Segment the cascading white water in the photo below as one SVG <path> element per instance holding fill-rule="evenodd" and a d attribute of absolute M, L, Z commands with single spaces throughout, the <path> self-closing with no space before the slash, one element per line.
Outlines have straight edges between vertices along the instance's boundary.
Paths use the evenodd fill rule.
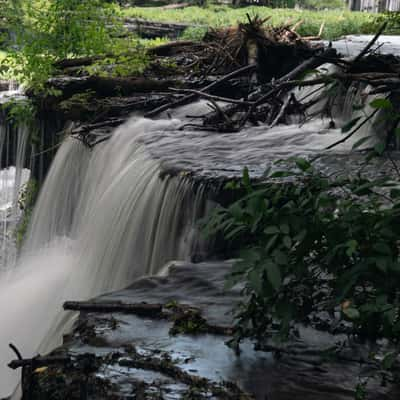
<path fill-rule="evenodd" d="M 206 132 L 176 130 L 183 122 L 179 120 L 151 121 L 134 117 L 130 122 L 117 129 L 110 140 L 102 143 L 90 150 L 74 138 L 67 138 L 59 150 L 38 199 L 25 245 L 14 269 L 1 276 L 0 283 L 0 396 L 7 395 L 15 388 L 19 375 L 7 369 L 6 364 L 13 356 L 7 346 L 9 342 L 15 343 L 25 357 L 29 357 L 40 351 L 50 350 L 59 340 L 67 319 L 61 310 L 62 301 L 86 299 L 127 285 L 139 276 L 157 273 L 166 262 L 173 259 L 185 259 L 195 252 L 198 247 L 195 223 L 202 211 L 206 195 L 204 186 L 194 187 L 193 181 L 182 176 L 159 177 L 164 165 L 173 164 L 176 170 L 188 170 L 205 175 L 218 175 L 222 171 L 228 176 L 238 176 L 245 165 L 254 173 L 261 173 L 266 163 L 277 158 L 299 154 L 314 154 L 342 137 L 340 130 L 329 127 L 328 121 L 315 118 L 303 125 L 277 126 L 270 130 L 262 126 L 249 128 L 234 134 L 218 134 Z M 368 98 L 361 93 L 365 87 L 347 94 L 345 113 L 353 115 L 354 98 Z M 182 120 L 186 113 L 195 114 L 191 107 L 181 109 L 177 114 Z M 310 89 L 303 89 L 295 96 L 312 98 Z M 363 128 L 370 134 L 375 131 L 374 120 Z M 0 145 L 5 139 L 5 129 L 0 123 Z M 337 147 L 341 151 L 351 149 L 351 143 Z M 13 188 L 14 199 L 14 203 L 18 190 Z M 19 159 L 23 158 L 21 149 Z"/>
<path fill-rule="evenodd" d="M 201 212 L 203 191 L 201 187 L 195 191 L 192 184 L 183 177 L 165 177 L 161 180 L 159 162 L 150 158 L 137 135 L 151 135 L 153 131 L 175 130 L 179 121 L 152 121 L 141 119 L 135 119 L 115 131 L 110 141 L 97 145 L 92 152 L 75 138 L 67 138 L 56 156 L 37 203 L 27 241 L 14 271 L 0 282 L 0 314 L 2 318 L 2 328 L 0 332 L 0 394 L 4 395 L 10 392 L 16 384 L 18 375 L 6 370 L 4 365 L 12 356 L 6 346 L 10 341 L 16 344 L 24 356 L 33 355 L 38 349 L 47 350 L 60 341 L 63 323 L 61 310 L 62 302 L 68 299 L 80 300 L 125 286 L 139 276 L 157 273 L 166 262 L 175 259 L 186 259 L 196 246 L 197 235 L 193 235 L 193 223 Z"/>
<path fill-rule="evenodd" d="M 11 237 L 14 233 L 20 214 L 18 203 L 19 193 L 22 186 L 26 183 L 29 178 L 29 171 L 25 169 L 25 159 L 28 146 L 28 141 L 30 132 L 26 125 L 21 125 L 12 129 L 6 120 L 0 123 L 0 166 L 2 162 L 3 153 L 7 163 L 10 156 L 9 151 L 11 135 L 15 135 L 15 148 L 14 161 L 15 166 L 0 171 L 0 225 L 1 229 L 0 240 L 0 249 L 1 254 L 0 263 L 0 268 L 4 269 L 8 266 L 15 264 L 16 254 L 16 250 Z"/>

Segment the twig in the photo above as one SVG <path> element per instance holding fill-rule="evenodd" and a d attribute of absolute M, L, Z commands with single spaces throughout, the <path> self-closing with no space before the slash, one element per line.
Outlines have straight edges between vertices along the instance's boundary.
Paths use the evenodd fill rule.
<path fill-rule="evenodd" d="M 255 70 L 258 66 L 255 64 L 251 64 L 244 67 L 242 67 L 226 75 L 214 82 L 206 86 L 199 91 L 204 92 L 216 87 L 222 83 L 242 74 Z M 148 118 L 153 117 L 164 111 L 170 108 L 174 108 L 186 104 L 191 101 L 195 100 L 199 96 L 196 94 L 192 94 L 183 97 L 172 102 L 159 107 L 144 115 Z"/>
<path fill-rule="evenodd" d="M 16 355 L 18 359 L 18 360 L 22 360 L 23 358 L 20 352 L 14 344 L 10 343 L 9 346 L 14 352 Z"/>
<path fill-rule="evenodd" d="M 119 302 L 78 302 L 68 301 L 63 304 L 64 310 L 80 311 L 93 312 L 114 312 L 129 313 L 138 315 L 151 316 L 156 316 L 162 313 L 162 305 L 160 304 L 136 303 L 138 304 L 127 304 Z"/>
<path fill-rule="evenodd" d="M 276 117 L 268 127 L 268 129 L 270 129 L 277 125 L 284 114 L 292 99 L 293 94 L 291 94 L 286 100 L 280 110 Z"/>
<path fill-rule="evenodd" d="M 368 117 L 364 119 L 364 121 L 360 124 L 352 131 L 346 136 L 340 140 L 328 146 L 325 150 L 329 150 L 346 141 L 351 137 L 363 126 L 370 120 L 372 119 L 375 114 L 379 111 L 379 109 L 375 109 Z"/>
<path fill-rule="evenodd" d="M 171 88 L 172 91 L 180 92 L 185 93 L 192 93 L 204 98 L 216 101 L 218 101 L 235 104 L 239 104 L 251 106 L 251 105 L 255 103 L 242 100 L 233 99 L 219 96 L 217 96 L 208 94 L 198 90 L 190 89 L 179 89 Z"/>
<path fill-rule="evenodd" d="M 30 359 L 26 359 L 20 358 L 16 360 L 11 361 L 8 365 L 9 368 L 15 370 L 19 368 L 23 368 L 28 366 L 32 366 L 35 368 L 56 364 L 63 364 L 70 361 L 70 357 L 58 356 L 54 356 L 44 357 L 38 356 Z"/>
<path fill-rule="evenodd" d="M 355 59 L 354 58 L 353 64 L 356 64 L 360 59 L 366 55 L 378 39 L 386 28 L 388 23 L 389 22 L 385 22 L 378 31 L 373 38 L 367 45 L 359 54 Z"/>

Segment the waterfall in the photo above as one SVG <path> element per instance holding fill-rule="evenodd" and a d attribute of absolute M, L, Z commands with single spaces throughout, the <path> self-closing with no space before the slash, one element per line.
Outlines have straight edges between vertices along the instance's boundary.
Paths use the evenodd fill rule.
<path fill-rule="evenodd" d="M 20 215 L 20 211 L 18 205 L 19 194 L 22 187 L 29 178 L 29 171 L 25 169 L 26 153 L 28 148 L 29 128 L 24 124 L 14 127 L 11 126 L 3 114 L 3 121 L 0 121 L 0 165 L 15 165 L 0 171 L 0 224 L 1 228 L 0 241 L 1 256 L 0 265 L 2 269 L 15 264 L 16 254 L 16 250 L 11 237 L 14 233 Z"/>
<path fill-rule="evenodd" d="M 110 139 L 90 149 L 74 137 L 66 137 L 57 152 L 37 200 L 25 242 L 17 261 L 13 256 L 7 260 L 7 265 L 13 267 L 2 273 L 0 281 L 0 397 L 10 394 L 16 386 L 20 375 L 8 369 L 5 364 L 14 356 L 7 347 L 8 342 L 15 343 L 25 358 L 50 350 L 61 341 L 62 334 L 68 327 L 71 315 L 62 312 L 62 303 L 66 300 L 84 300 L 105 292 L 123 288 L 140 276 L 158 273 L 167 262 L 176 259 L 183 260 L 205 252 L 203 243 L 197 231 L 196 223 L 209 207 L 207 186 L 191 179 L 184 171 L 203 177 L 238 177 L 246 165 L 253 176 L 262 176 L 268 163 L 293 155 L 313 155 L 343 137 L 341 123 L 364 111 L 353 109 L 353 105 L 362 100 L 366 110 L 373 96 L 368 96 L 368 88 L 360 86 L 334 94 L 338 98 L 330 105 L 326 93 L 315 93 L 315 88 L 304 88 L 294 93 L 299 99 L 318 100 L 309 112 L 318 111 L 329 104 L 338 123 L 336 127 L 331 127 L 329 119 L 311 116 L 301 125 L 278 125 L 269 130 L 264 126 L 250 126 L 237 133 L 220 133 L 178 129 L 186 119 L 186 114 L 201 114 L 206 110 L 205 102 L 182 108 L 175 113 L 176 119 L 163 119 L 155 121 L 135 117 L 114 131 Z M 2 165 L 15 165 L 14 169 L 3 170 L 0 175 L 1 195 L 6 197 L 3 202 L 16 213 L 18 196 L 24 177 L 29 130 L 22 126 L 17 128 L 15 135 L 11 137 L 9 124 L 0 121 L 0 161 L 7 159 Z M 54 144 L 45 141 L 44 130 L 42 126 L 39 141 L 41 147 L 33 149 L 30 165 L 39 166 L 38 176 L 44 175 L 43 158 L 33 164 L 32 158 L 41 156 Z M 362 134 L 374 136 L 380 131 L 377 117 L 364 126 Z M 9 211 L 0 212 L 2 234 L 0 241 L 9 234 Z M 348 152 L 353 142 L 359 139 L 358 134 L 349 142 L 338 146 L 335 151 Z M 8 253 L 8 242 L 0 242 Z M 18 140 L 11 146 L 12 138 Z M 166 170 L 176 172 L 166 175 Z"/>
<path fill-rule="evenodd" d="M 134 118 L 132 121 L 117 129 L 109 141 L 99 144 L 92 151 L 75 138 L 68 137 L 59 150 L 38 199 L 25 245 L 15 268 L 0 284 L 0 313 L 2 317 L 2 328 L 0 334 L 0 395 L 5 395 L 14 388 L 19 375 L 8 371 L 4 365 L 13 356 L 6 347 L 9 342 L 15 343 L 25 357 L 33 356 L 37 350 L 47 351 L 60 342 L 65 323 L 62 312 L 62 304 L 66 299 L 83 300 L 111 290 L 122 288 L 138 277 L 159 272 L 166 262 L 176 259 L 187 259 L 201 248 L 195 224 L 204 209 L 205 187 L 200 184 L 195 184 L 183 176 L 160 176 L 161 171 L 160 162 L 150 157 L 141 140 L 141 136 L 151 136 L 153 132 L 176 130 L 179 120 L 152 121 Z"/>

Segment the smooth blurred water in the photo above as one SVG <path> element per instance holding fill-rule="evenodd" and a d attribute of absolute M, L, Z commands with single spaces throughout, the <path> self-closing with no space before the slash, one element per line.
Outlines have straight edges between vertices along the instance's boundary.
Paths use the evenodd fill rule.
<path fill-rule="evenodd" d="M 62 301 L 87 299 L 102 293 L 122 288 L 141 276 L 158 273 L 166 262 L 176 259 L 189 259 L 201 246 L 195 223 L 208 207 L 205 185 L 194 183 L 190 176 L 239 176 L 246 165 L 254 175 L 261 175 L 266 166 L 277 159 L 294 155 L 314 155 L 343 137 L 340 129 L 346 119 L 358 114 L 352 107 L 355 103 L 363 102 L 363 112 L 368 112 L 369 102 L 373 99 L 366 84 L 336 94 L 335 103 L 329 105 L 332 109 L 336 125 L 333 129 L 330 118 L 314 117 L 269 129 L 265 126 L 250 126 L 238 133 L 222 134 L 178 129 L 188 121 L 187 114 L 201 114 L 208 108 L 205 101 L 177 110 L 172 120 L 167 117 L 155 121 L 134 117 L 124 125 L 116 129 L 111 138 L 90 150 L 74 138 L 68 137 L 60 148 L 49 172 L 36 205 L 25 245 L 17 262 L 10 263 L 7 255 L 7 270 L 0 278 L 0 397 L 10 394 L 17 384 L 20 375 L 6 368 L 6 364 L 13 356 L 6 345 L 12 341 L 26 357 L 34 356 L 36 352 L 49 350 L 61 341 L 62 334 L 68 327 L 69 315 L 62 312 Z M 0 211 L 4 244 L 2 256 L 9 251 L 10 234 L 8 221 L 11 213 L 13 222 L 17 220 L 16 196 L 24 179 L 20 163 L 17 169 L 1 173 L 3 185 L 0 196 Z M 377 140 L 383 129 L 379 119 L 372 119 L 355 138 L 335 149 L 336 154 L 349 154 L 354 141 L 363 136 L 371 136 L 369 145 Z M 328 96 L 322 91 L 312 96 L 308 88 L 294 93 L 299 98 L 316 96 L 315 112 L 327 106 Z M 23 160 L 24 132 L 21 128 L 21 149 L 18 158 Z M 0 144 L 6 131 L 0 129 Z M 164 174 L 165 170 L 176 171 L 173 175 Z"/>

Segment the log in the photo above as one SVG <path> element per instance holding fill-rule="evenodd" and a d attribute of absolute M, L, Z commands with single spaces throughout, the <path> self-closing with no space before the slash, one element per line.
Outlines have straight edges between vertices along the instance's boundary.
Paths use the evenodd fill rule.
<path fill-rule="evenodd" d="M 48 356 L 46 357 L 38 356 L 33 358 L 27 359 L 18 359 L 11 361 L 8 365 L 8 367 L 14 370 L 30 366 L 30 367 L 37 368 L 57 364 L 64 364 L 70 361 L 70 357 L 60 356 Z"/>
<path fill-rule="evenodd" d="M 153 55 L 165 57 L 166 56 L 171 56 L 185 51 L 194 47 L 204 47 L 201 43 L 193 41 L 187 40 L 188 41 L 181 40 L 171 42 L 155 47 L 148 49 L 149 54 L 153 54 Z"/>
<path fill-rule="evenodd" d="M 163 307 L 161 304 L 150 304 L 146 303 L 128 304 L 120 302 L 80 302 L 68 301 L 63 304 L 64 310 L 76 311 L 108 313 L 117 312 L 121 313 L 134 314 L 142 316 L 157 316 L 161 315 Z"/>
<path fill-rule="evenodd" d="M 127 31 L 138 35 L 143 38 L 152 39 L 162 37 L 166 37 L 171 39 L 175 39 L 181 35 L 188 27 L 197 27 L 189 24 L 177 23 L 172 23 L 152 21 L 136 18 L 124 18 L 124 26 Z"/>
<path fill-rule="evenodd" d="M 54 63 L 54 67 L 58 69 L 63 69 L 70 68 L 74 67 L 87 66 L 91 65 L 97 61 L 98 61 L 104 58 L 101 56 L 89 56 L 91 57 L 86 57 L 72 58 L 60 60 Z"/>
<path fill-rule="evenodd" d="M 168 79 L 162 80 L 141 77 L 137 78 L 107 77 L 97 76 L 88 76 L 90 77 L 66 78 L 53 78 L 48 81 L 48 85 L 53 88 L 62 91 L 62 98 L 67 98 L 77 93 L 81 93 L 88 90 L 95 91 L 100 97 L 125 96 L 141 93 L 147 93 L 165 91 L 170 87 L 178 87 L 182 85 L 181 81 Z"/>

